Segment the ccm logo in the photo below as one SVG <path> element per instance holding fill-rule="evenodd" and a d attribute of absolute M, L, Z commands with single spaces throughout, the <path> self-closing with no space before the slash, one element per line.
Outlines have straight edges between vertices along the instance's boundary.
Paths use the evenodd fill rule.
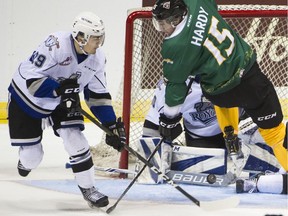
<path fill-rule="evenodd" d="M 170 129 L 175 128 L 178 124 L 179 123 L 171 124 L 165 124 L 164 122 L 160 122 L 160 124 L 163 128 L 167 128 Z"/>
<path fill-rule="evenodd" d="M 79 93 L 80 91 L 80 89 L 78 88 L 69 88 L 65 90 L 65 94 L 75 93 Z"/>
<path fill-rule="evenodd" d="M 259 116 L 257 120 L 259 121 L 263 121 L 271 119 L 274 117 L 276 117 L 276 112 L 274 113 L 266 116 L 260 117 Z"/>

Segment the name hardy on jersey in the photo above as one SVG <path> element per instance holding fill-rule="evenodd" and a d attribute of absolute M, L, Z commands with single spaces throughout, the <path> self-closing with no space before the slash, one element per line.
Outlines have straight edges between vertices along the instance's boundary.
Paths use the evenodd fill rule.
<path fill-rule="evenodd" d="M 207 24 L 208 20 L 208 13 L 201 7 L 200 7 L 198 16 L 197 17 L 197 21 L 195 25 L 196 29 L 194 31 L 194 35 L 192 36 L 191 43 L 197 46 L 201 46 L 201 42 L 202 43 L 204 38 L 203 34 L 205 33 L 205 28 Z M 171 59 L 166 58 L 162 60 L 168 64 L 172 64 L 175 62 Z M 189 28 L 191 24 L 192 16 L 193 15 L 190 15 L 186 26 Z"/>
<path fill-rule="evenodd" d="M 203 35 L 205 32 L 205 28 L 207 24 L 208 20 L 208 13 L 201 7 L 200 7 L 195 26 L 194 35 L 193 35 L 191 40 L 191 44 L 193 44 L 197 46 L 201 46 L 201 44 L 203 40 Z M 188 19 L 187 26 L 188 27 L 189 27 L 191 23 L 192 15 L 190 15 Z"/>

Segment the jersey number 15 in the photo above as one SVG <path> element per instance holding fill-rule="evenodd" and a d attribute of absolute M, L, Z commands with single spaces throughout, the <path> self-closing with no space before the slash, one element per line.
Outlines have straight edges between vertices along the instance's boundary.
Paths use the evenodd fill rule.
<path fill-rule="evenodd" d="M 219 21 L 213 16 L 211 21 L 211 25 L 209 31 L 207 32 L 215 38 L 216 38 L 220 45 L 227 37 L 231 42 L 230 46 L 226 49 L 225 48 L 226 56 L 228 57 L 230 56 L 233 50 L 235 45 L 233 36 L 228 29 L 223 29 L 221 33 L 217 28 Z M 214 57 L 220 66 L 226 59 L 221 53 L 221 50 L 213 44 L 213 42 L 207 38 L 204 43 L 203 45 L 209 50 Z"/>

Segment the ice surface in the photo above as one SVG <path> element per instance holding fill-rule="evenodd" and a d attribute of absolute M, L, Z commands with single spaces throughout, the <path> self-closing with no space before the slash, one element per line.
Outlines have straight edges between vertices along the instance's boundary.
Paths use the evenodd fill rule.
<path fill-rule="evenodd" d="M 6 124 L 0 126 L 0 135 L 1 139 L 0 150 L 1 165 L 0 170 L 0 216 L 33 216 L 44 215 L 63 216 L 106 215 L 103 211 L 99 210 L 90 209 L 82 197 L 79 190 L 76 186 L 71 170 L 64 168 L 68 158 L 65 152 L 60 138 L 55 137 L 52 131 L 49 128 L 44 134 L 43 142 L 45 154 L 42 162 L 38 169 L 32 171 L 29 176 L 25 178 L 19 177 L 16 169 L 16 165 L 18 160 L 18 149 L 10 146 L 8 128 Z M 288 216 L 288 204 L 286 195 L 258 194 L 235 194 L 235 185 L 223 188 L 197 186 L 193 185 L 179 185 L 185 190 L 200 201 L 211 201 L 226 198 L 235 195 L 240 198 L 240 204 L 235 208 L 229 208 L 212 212 L 203 210 L 190 201 L 172 186 L 167 184 L 157 185 L 143 185 L 135 184 L 119 203 L 114 211 L 109 215 L 126 216 L 134 215 L 141 216 L 186 216 L 190 215 L 197 216 L 264 216 L 267 214 Z M 106 194 L 110 197 L 110 205 L 114 204 L 132 179 L 117 179 L 113 178 L 95 177 L 95 186 L 102 192 Z M 101 132 L 91 124 L 87 124 L 85 133 L 87 137 L 88 141 L 95 143 L 101 136 Z"/>

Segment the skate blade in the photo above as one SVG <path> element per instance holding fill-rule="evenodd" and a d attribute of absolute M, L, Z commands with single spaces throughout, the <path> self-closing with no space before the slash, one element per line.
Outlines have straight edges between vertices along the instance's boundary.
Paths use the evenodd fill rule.
<path fill-rule="evenodd" d="M 98 207 L 94 205 L 90 202 L 87 201 L 88 205 L 91 209 L 96 210 L 105 214 L 106 216 L 107 214 L 106 212 L 107 208 L 108 205 L 104 207 Z"/>

